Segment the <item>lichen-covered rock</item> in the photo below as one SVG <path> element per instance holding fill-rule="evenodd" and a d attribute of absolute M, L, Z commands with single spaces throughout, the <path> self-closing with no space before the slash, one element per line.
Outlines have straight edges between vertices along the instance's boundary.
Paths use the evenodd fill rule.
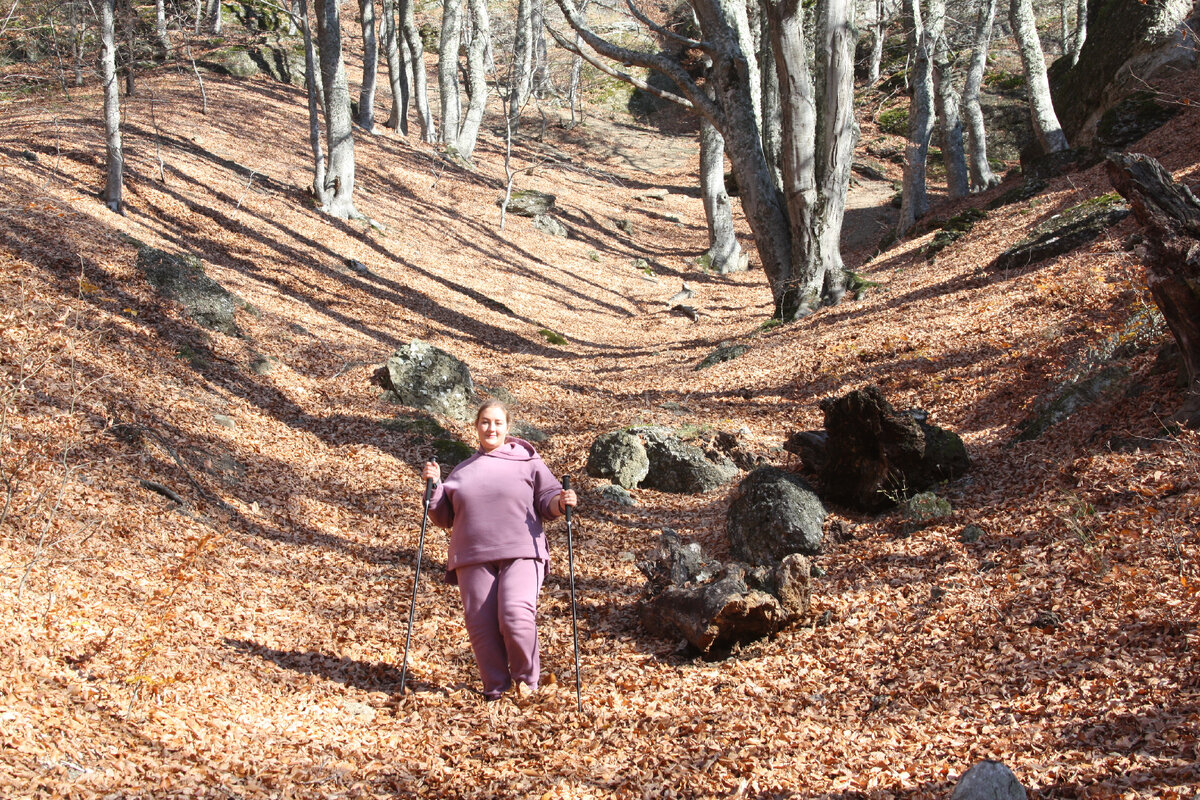
<path fill-rule="evenodd" d="M 754 470 L 738 486 L 732 496 L 726 522 L 731 554 L 737 559 L 761 566 L 775 563 L 792 553 L 815 554 L 821 548 L 826 510 L 814 490 L 800 477 L 775 467 L 766 466 Z"/>
<path fill-rule="evenodd" d="M 586 467 L 587 474 L 593 477 L 609 479 L 616 485 L 626 489 L 636 488 L 649 472 L 650 462 L 646 449 L 640 437 L 631 431 L 621 430 L 600 435 L 591 446 Z"/>
<path fill-rule="evenodd" d="M 1096 198 L 1069 208 L 1039 224 L 1023 239 L 1010 247 L 994 259 L 988 268 L 994 271 L 1002 271 L 1022 269 L 1071 251 L 1101 235 L 1104 231 L 1123 220 L 1131 212 L 1115 193 Z"/>
<path fill-rule="evenodd" d="M 152 285 L 162 294 L 180 303 L 190 318 L 205 328 L 233 336 L 241 335 L 235 320 L 236 310 L 247 305 L 206 274 L 201 260 L 193 254 L 173 254 L 144 245 L 138 249 L 137 264 Z"/>
<path fill-rule="evenodd" d="M 954 789 L 951 800 L 1026 800 L 1027 796 L 1026 792 L 1010 769 L 1002 763 L 994 760 L 984 760 L 974 765 L 962 775 Z"/>
<path fill-rule="evenodd" d="M 508 202 L 507 210 L 511 213 L 521 216 L 525 216 L 533 218 L 550 214 L 555 209 L 556 197 L 551 194 L 534 190 L 518 190 L 512 192 Z"/>
<path fill-rule="evenodd" d="M 643 440 L 650 466 L 647 474 L 641 482 L 643 487 L 666 492 L 689 494 L 705 493 L 725 484 L 738 472 L 737 467 L 726 458 L 717 463 L 701 448 L 683 441 L 668 429 L 652 426 L 633 429 Z"/>
<path fill-rule="evenodd" d="M 474 385 L 467 365 L 449 353 L 415 339 L 408 345 L 394 352 L 384 365 L 375 372 L 373 380 L 390 393 L 397 402 L 410 407 L 465 421 L 473 419 Z"/>
<path fill-rule="evenodd" d="M 1061 422 L 1081 409 L 1114 392 L 1129 375 L 1129 369 L 1122 365 L 1111 365 L 1090 376 L 1064 385 L 1049 402 L 1043 404 L 1040 410 L 1020 424 L 1017 441 L 1029 441 L 1037 438 L 1048 429 Z"/>

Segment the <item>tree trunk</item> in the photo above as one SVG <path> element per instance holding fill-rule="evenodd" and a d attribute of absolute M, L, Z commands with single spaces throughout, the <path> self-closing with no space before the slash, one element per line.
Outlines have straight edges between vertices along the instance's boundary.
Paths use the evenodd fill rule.
<path fill-rule="evenodd" d="M 724 171 L 725 157 L 725 141 L 710 121 L 700 118 L 700 184 L 710 244 L 705 256 L 711 269 L 720 274 L 727 274 L 739 270 L 742 265 L 741 249 L 735 234 L 731 205 L 725 185 Z M 715 99 L 709 82 L 706 88 Z"/>
<path fill-rule="evenodd" d="M 478 134 L 484 115 L 488 90 L 486 79 L 486 54 L 491 36 L 490 23 L 486 7 L 486 0 L 468 0 L 468 7 L 471 14 L 472 26 L 472 34 L 467 53 L 468 106 L 457 140 L 458 155 L 470 160 L 476 145 Z"/>
<path fill-rule="evenodd" d="M 987 157 L 985 120 L 980 104 L 980 91 L 992 35 L 993 23 L 998 0 L 982 0 L 977 18 L 971 57 L 962 98 L 967 127 L 969 181 L 971 191 L 983 191 L 998 184 L 1001 180 L 992 173 Z"/>
<path fill-rule="evenodd" d="M 1140 154 L 1114 154 L 1109 157 L 1105 167 L 1115 188 L 1130 204 L 1136 218 L 1149 234 L 1145 239 L 1147 284 L 1179 346 L 1187 374 L 1188 388 L 1183 405 L 1173 417 L 1174 421 L 1193 429 L 1200 428 L 1200 246 L 1200 202 L 1187 187 L 1176 183 L 1168 172 L 1153 158 Z"/>
<path fill-rule="evenodd" d="M 929 0 L 929 14 L 927 22 L 933 47 L 933 82 L 936 114 L 940 130 L 943 161 L 946 170 L 948 195 L 952 199 L 958 199 L 969 195 L 969 178 L 963 142 L 964 134 L 957 89 L 954 85 L 949 43 L 945 32 L 946 14 L 946 0 Z"/>
<path fill-rule="evenodd" d="M 511 136 L 515 135 L 518 128 L 520 116 L 529 94 L 532 75 L 532 12 L 533 0 L 519 0 L 514 35 L 512 60 L 509 72 L 508 123 Z"/>
<path fill-rule="evenodd" d="M 859 131 L 854 112 L 854 60 L 858 33 L 853 26 L 854 0 L 825 0 L 817 6 L 817 85 L 823 94 L 817 101 L 817 118 L 815 156 L 819 201 L 816 235 L 817 253 L 809 262 L 808 269 L 813 272 L 812 281 L 821 281 L 821 305 L 836 305 L 845 293 L 845 272 L 840 250 L 840 240 L 851 173 L 853 154 Z"/>
<path fill-rule="evenodd" d="M 1087 0 L 1077 0 L 1076 5 L 1076 29 L 1070 45 L 1070 51 L 1069 53 L 1071 66 L 1075 66 L 1078 62 L 1080 54 L 1087 36 Z"/>
<path fill-rule="evenodd" d="M 759 59 L 761 78 L 761 138 L 764 154 L 773 182 L 778 190 L 782 191 L 782 110 L 778 75 L 767 17 L 765 9 L 761 9 Z"/>
<path fill-rule="evenodd" d="M 462 0 L 444 0 L 441 34 L 441 43 L 438 67 L 441 112 L 440 131 L 440 141 L 448 147 L 456 147 L 461 117 L 461 108 L 459 92 L 458 72 L 462 25 Z"/>
<path fill-rule="evenodd" d="M 325 185 L 326 204 L 323 209 L 332 216 L 345 219 L 359 216 L 353 204 L 355 166 L 352 117 L 349 92 L 341 45 L 340 16 L 337 0 L 314 0 L 318 28 L 319 56 L 325 99 L 326 136 L 329 156 Z"/>
<path fill-rule="evenodd" d="M 359 4 L 363 42 L 363 75 L 360 90 L 358 123 L 367 134 L 374 134 L 374 105 L 377 83 L 379 57 L 376 27 L 374 0 L 360 0 Z"/>
<path fill-rule="evenodd" d="M 155 36 L 160 58 L 166 58 L 170 51 L 170 42 L 167 30 L 167 22 L 165 0 L 155 0 Z"/>
<path fill-rule="evenodd" d="M 414 0 L 397 0 L 401 31 L 406 45 L 411 68 L 413 99 L 421 130 L 421 138 L 423 142 L 432 143 L 437 140 L 437 133 L 428 101 L 427 82 L 423 44 L 415 21 Z"/>
<path fill-rule="evenodd" d="M 71 30 L 72 55 L 74 64 L 74 84 L 78 87 L 83 86 L 84 80 L 83 74 L 84 58 L 84 27 L 78 2 L 68 2 L 69 25 Z"/>
<path fill-rule="evenodd" d="M 544 0 L 534 0 L 530 25 L 532 65 L 531 76 L 531 91 L 536 98 L 543 98 L 549 96 L 555 91 L 551 83 L 545 33 Z"/>
<path fill-rule="evenodd" d="M 1034 131 L 1043 152 L 1047 154 L 1067 149 L 1068 143 L 1054 110 L 1043 52 L 1038 35 L 1031 0 L 1010 0 L 1010 15 L 1014 38 L 1016 39 L 1025 75 Z"/>
<path fill-rule="evenodd" d="M 214 35 L 218 36 L 222 34 L 223 24 L 221 0 L 207 0 L 208 9 L 207 14 L 210 25 L 210 32 Z"/>
<path fill-rule="evenodd" d="M 318 76 L 319 70 L 318 58 L 311 33 L 307 0 L 299 0 L 298 4 L 305 49 L 305 73 L 306 79 L 310 145 L 313 153 L 314 172 L 313 191 L 314 197 L 321 207 L 327 207 L 329 200 L 329 194 L 326 188 L 326 163 L 321 136 L 320 109 L 324 107 L 321 82 Z"/>
<path fill-rule="evenodd" d="M 887 20 L 885 16 L 885 0 L 875 0 L 874 39 L 869 63 L 867 85 L 872 86 L 880 80 L 881 65 L 887 27 Z"/>
<path fill-rule="evenodd" d="M 908 32 L 908 43 L 912 61 L 911 73 L 912 97 L 910 111 L 908 139 L 905 146 L 905 158 L 901 208 L 897 229 L 899 236 L 907 234 L 915 225 L 916 221 L 929 211 L 926 174 L 929 144 L 934 129 L 932 64 L 928 32 L 923 23 L 920 0 L 903 0 L 902 13 L 904 24 Z"/>
<path fill-rule="evenodd" d="M 392 96 L 391 113 L 385 125 L 390 129 L 407 135 L 408 131 L 409 84 L 403 51 L 399 34 L 394 0 L 382 0 L 383 19 L 381 31 Z"/>
<path fill-rule="evenodd" d="M 120 100 L 117 85 L 115 15 L 115 0 L 99 0 L 101 47 L 100 65 L 104 92 L 103 105 L 106 139 L 107 176 L 102 198 L 109 209 L 123 215 L 123 157 L 120 126 Z"/>
<path fill-rule="evenodd" d="M 125 59 L 124 70 L 126 87 L 125 92 L 127 97 L 135 96 L 136 27 L 135 12 L 132 5 L 132 0 L 119 0 L 117 7 L 120 9 L 120 14 L 122 31 L 125 35 Z"/>

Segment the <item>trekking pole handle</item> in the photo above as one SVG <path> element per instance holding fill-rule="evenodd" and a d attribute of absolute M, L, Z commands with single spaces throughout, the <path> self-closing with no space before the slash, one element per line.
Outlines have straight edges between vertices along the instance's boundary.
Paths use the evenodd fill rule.
<path fill-rule="evenodd" d="M 428 507 L 433 493 L 435 482 L 433 478 L 428 478 L 427 477 L 423 503 Z M 437 465 L 437 456 L 433 455 L 430 460 L 433 464 Z"/>
<path fill-rule="evenodd" d="M 562 486 L 563 492 L 570 491 L 570 475 L 564 475 L 562 479 Z M 564 513 L 567 521 L 570 521 L 573 506 L 564 503 Z"/>

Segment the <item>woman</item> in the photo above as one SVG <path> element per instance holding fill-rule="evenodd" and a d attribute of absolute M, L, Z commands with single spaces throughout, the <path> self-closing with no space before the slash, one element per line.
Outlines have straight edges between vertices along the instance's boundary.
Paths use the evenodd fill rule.
<path fill-rule="evenodd" d="M 469 638 L 483 682 L 483 694 L 490 701 L 498 698 L 516 683 L 525 683 L 530 690 L 537 690 L 540 668 L 536 623 L 536 602 L 550 558 L 542 522 L 559 517 L 578 502 L 575 491 L 564 490 L 531 445 L 522 439 L 507 436 L 509 417 L 506 406 L 491 399 L 478 408 L 475 425 L 480 448 L 473 455 L 456 466 L 443 483 L 437 485 L 430 499 L 429 518 L 438 526 L 451 529 L 446 580 L 459 586 Z M 427 462 L 422 472 L 423 479 L 438 481 L 441 473 L 437 463 Z"/>

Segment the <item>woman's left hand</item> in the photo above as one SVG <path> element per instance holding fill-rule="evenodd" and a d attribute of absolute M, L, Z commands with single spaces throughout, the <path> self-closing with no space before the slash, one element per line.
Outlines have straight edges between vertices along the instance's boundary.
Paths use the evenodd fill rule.
<path fill-rule="evenodd" d="M 566 513 L 566 507 L 575 507 L 579 501 L 576 492 L 572 489 L 568 489 L 560 493 L 557 499 L 557 507 L 560 515 Z"/>

